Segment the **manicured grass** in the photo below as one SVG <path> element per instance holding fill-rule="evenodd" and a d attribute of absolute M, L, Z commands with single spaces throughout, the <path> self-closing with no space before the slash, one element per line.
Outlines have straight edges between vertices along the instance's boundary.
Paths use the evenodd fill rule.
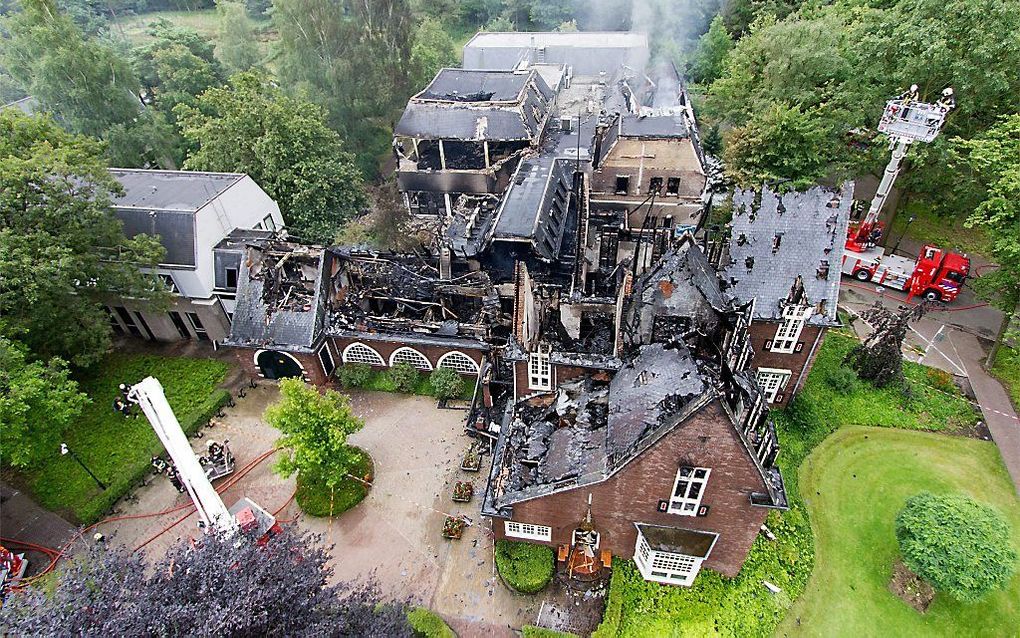
<path fill-rule="evenodd" d="M 921 615 L 886 589 L 899 551 L 895 535 L 895 517 L 909 497 L 926 490 L 936 493 L 958 492 L 1000 509 L 1011 522 L 1013 545 L 1020 551 L 1020 504 L 993 443 L 963 438 L 877 428 L 846 428 L 829 437 L 813 452 L 799 471 L 816 539 L 817 566 L 804 595 L 796 603 L 780 629 L 779 635 L 832 636 L 874 635 L 879 626 L 883 636 L 1015 636 L 1020 623 L 1020 575 L 1015 575 L 1007 591 L 997 591 L 979 603 L 964 604 L 940 593 L 926 613 Z"/>
<path fill-rule="evenodd" d="M 147 42 L 153 38 L 148 33 L 149 24 L 162 18 L 168 20 L 178 26 L 192 29 L 207 38 L 212 39 L 216 37 L 218 26 L 218 16 L 215 8 L 208 9 L 171 11 L 158 11 L 133 15 L 121 16 L 113 25 L 113 33 L 119 35 L 122 31 L 124 36 L 133 44 L 139 44 Z"/>
<path fill-rule="evenodd" d="M 942 217 L 933 213 L 929 204 L 920 198 L 914 197 L 903 209 L 897 212 L 891 228 L 886 230 L 887 245 L 891 248 L 907 229 L 907 238 L 923 243 L 933 243 L 941 247 L 972 254 L 988 254 L 988 239 L 980 228 L 967 228 L 963 225 L 967 218 L 967 213 L 961 213 L 951 217 Z M 907 223 L 912 214 L 916 220 L 907 227 Z"/>
<path fill-rule="evenodd" d="M 296 501 L 304 513 L 317 517 L 338 516 L 357 505 L 367 496 L 369 488 L 363 481 L 372 482 L 374 468 L 372 460 L 369 454 L 363 450 L 359 450 L 360 454 L 359 461 L 349 473 L 363 480 L 361 481 L 345 476 L 332 492 L 324 481 L 298 475 L 297 484 Z"/>
<path fill-rule="evenodd" d="M 798 470 L 811 451 L 836 430 L 863 423 L 919 430 L 955 430 L 972 426 L 978 414 L 941 375 L 929 373 L 924 366 L 903 362 L 911 393 L 906 396 L 902 388 L 875 389 L 843 372 L 842 359 L 856 341 L 853 337 L 836 333 L 828 334 L 803 390 L 789 409 L 773 412 L 781 450 L 778 460 L 785 481 L 790 508 L 786 513 L 771 512 L 766 523 L 777 539 L 773 542 L 758 536 L 737 578 L 729 579 L 704 569 L 690 588 L 662 586 L 642 580 L 632 561 L 616 560 L 605 615 L 595 638 L 673 636 L 770 636 L 806 586 L 815 563 L 814 544 L 807 508 L 802 498 Z M 766 580 L 784 591 L 772 596 L 761 583 Z"/>
<path fill-rule="evenodd" d="M 521 630 L 522 638 L 578 638 L 576 634 L 558 631 L 550 629 L 528 625 L 524 625 Z"/>
<path fill-rule="evenodd" d="M 417 634 L 426 638 L 456 638 L 456 634 L 449 626 L 439 615 L 424 607 L 415 607 L 407 612 L 408 621 L 413 629 Z"/>
<path fill-rule="evenodd" d="M 922 365 L 904 361 L 903 366 L 907 383 L 905 388 L 892 386 L 880 390 L 847 374 L 842 363 L 844 357 L 857 342 L 856 338 L 839 333 L 829 333 L 819 351 L 817 360 L 798 400 L 806 404 L 805 409 L 816 410 L 835 427 L 850 425 L 863 425 L 949 432 L 963 430 L 973 425 L 978 419 L 977 410 L 959 394 L 948 375 Z"/>
<path fill-rule="evenodd" d="M 545 588 L 552 578 L 555 566 L 552 548 L 542 545 L 501 539 L 496 543 L 495 554 L 496 566 L 505 583 L 515 590 L 522 593 L 535 593 Z"/>
<path fill-rule="evenodd" d="M 84 525 L 98 520 L 114 502 L 129 491 L 148 471 L 151 455 L 163 453 L 163 448 L 145 417 L 139 412 L 134 416 L 126 417 L 112 409 L 113 400 L 119 395 L 118 384 L 133 384 L 150 375 L 156 377 L 163 385 L 168 401 L 186 432 L 192 433 L 230 399 L 228 392 L 215 389 L 224 380 L 228 368 L 225 363 L 209 359 L 163 357 L 147 355 L 112 355 L 103 361 L 80 385 L 92 400 L 79 419 L 65 433 L 64 441 L 109 488 L 104 491 L 68 456 L 62 456 L 55 450 L 52 458 L 39 467 L 19 473 L 19 477 L 42 506 L 71 516 Z"/>
<path fill-rule="evenodd" d="M 1020 406 L 1020 352 L 1012 348 L 1002 346 L 997 353 L 991 372 L 1006 388 L 1015 406 Z"/>

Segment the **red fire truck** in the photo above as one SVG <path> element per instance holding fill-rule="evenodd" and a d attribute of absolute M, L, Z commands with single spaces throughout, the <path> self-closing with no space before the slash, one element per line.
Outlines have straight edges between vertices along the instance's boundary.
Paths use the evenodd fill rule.
<path fill-rule="evenodd" d="M 966 255 L 944 250 L 929 244 L 922 247 L 920 256 L 915 260 L 892 254 L 886 255 L 881 247 L 874 247 L 859 252 L 848 249 L 844 252 L 841 271 L 863 282 L 870 282 L 908 292 L 908 300 L 915 296 L 922 296 L 925 300 L 951 302 L 957 297 L 970 271 L 970 260 Z"/>

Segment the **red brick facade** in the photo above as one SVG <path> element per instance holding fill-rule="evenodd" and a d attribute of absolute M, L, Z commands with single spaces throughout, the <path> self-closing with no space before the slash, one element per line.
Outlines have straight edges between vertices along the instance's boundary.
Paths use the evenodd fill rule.
<path fill-rule="evenodd" d="M 791 375 L 787 386 L 777 395 L 782 399 L 771 403 L 769 407 L 785 407 L 799 389 L 798 382 L 802 385 L 803 381 L 813 362 L 813 355 L 817 356 L 817 345 L 819 345 L 826 329 L 818 326 L 805 325 L 798 339 L 800 351 L 788 354 L 773 352 L 765 347 L 775 336 L 782 322 L 753 321 L 749 331 L 754 354 L 753 363 L 754 369 L 766 368 L 791 371 Z"/>
<path fill-rule="evenodd" d="M 586 514 L 589 493 L 592 497 L 593 522 L 600 535 L 600 548 L 610 550 L 615 557 L 632 558 L 637 535 L 634 523 L 645 523 L 719 533 L 719 538 L 704 566 L 728 576 L 737 575 L 767 514 L 767 509 L 750 505 L 750 493 L 765 491 L 764 482 L 717 400 L 704 408 L 602 483 L 581 487 L 515 504 L 511 520 L 552 527 L 551 547 L 570 543 L 573 531 Z M 710 508 L 702 518 L 658 512 L 659 501 L 670 498 L 680 464 L 712 469 L 701 504 Z M 506 538 L 504 520 L 493 519 L 493 530 L 496 538 Z"/>

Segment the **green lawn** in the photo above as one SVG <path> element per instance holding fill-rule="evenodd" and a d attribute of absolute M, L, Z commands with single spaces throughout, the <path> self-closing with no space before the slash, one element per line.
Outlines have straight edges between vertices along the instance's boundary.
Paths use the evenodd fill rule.
<path fill-rule="evenodd" d="M 942 247 L 972 254 L 988 254 L 988 239 L 980 228 L 966 228 L 964 224 L 968 215 L 968 210 L 951 217 L 942 217 L 933 213 L 929 204 L 922 199 L 914 196 L 903 209 L 897 212 L 891 228 L 886 230 L 889 248 L 903 235 L 906 228 L 908 238 L 923 243 L 933 243 Z M 907 228 L 907 222 L 912 215 L 916 218 Z"/>
<path fill-rule="evenodd" d="M 616 561 L 604 620 L 595 638 L 679 636 L 771 636 L 805 588 L 815 562 L 813 535 L 802 493 L 799 469 L 810 453 L 835 431 L 862 423 L 914 430 L 951 431 L 969 429 L 979 416 L 944 377 L 916 364 L 904 362 L 909 391 L 899 388 L 875 389 L 846 374 L 841 360 L 855 343 L 854 337 L 832 332 L 826 337 L 805 387 L 789 409 L 773 412 L 781 449 L 778 462 L 782 470 L 791 507 L 786 513 L 771 512 L 767 524 L 777 538 L 774 543 L 758 536 L 738 577 L 729 579 L 704 569 L 691 588 L 661 586 L 643 581 L 630 561 Z M 780 587 L 784 592 L 773 597 L 763 586 L 764 579 Z"/>
<path fill-rule="evenodd" d="M 1014 406 L 1020 406 L 1020 352 L 1013 348 L 1002 346 L 997 353 L 991 372 L 1005 387 L 1013 402 Z"/>
<path fill-rule="evenodd" d="M 186 431 L 193 431 L 230 398 L 228 393 L 215 389 L 224 380 L 228 367 L 223 362 L 207 359 L 158 357 L 147 355 L 112 355 L 102 362 L 80 385 L 91 400 L 78 421 L 65 432 L 65 442 L 101 480 L 109 485 L 105 492 L 68 456 L 61 456 L 56 449 L 52 458 L 42 466 L 18 473 L 16 480 L 27 487 L 42 506 L 72 517 L 84 525 L 96 521 L 147 472 L 151 455 L 163 452 L 163 448 L 144 416 L 125 417 L 111 408 L 120 383 L 134 383 L 149 375 L 157 377 L 163 385 L 169 402 Z"/>
<path fill-rule="evenodd" d="M 189 11 L 185 10 L 179 11 L 159 11 L 134 15 L 123 16 L 113 23 L 113 33 L 122 34 L 133 44 L 139 44 L 144 43 L 152 39 L 147 32 L 149 24 L 161 18 L 166 19 L 178 26 L 190 28 L 207 38 L 214 39 L 217 33 L 218 23 L 216 8 Z"/>
<path fill-rule="evenodd" d="M 373 480 L 374 466 L 371 456 L 364 450 L 360 450 L 359 460 L 349 473 L 355 477 L 360 477 L 362 481 L 349 477 L 344 477 L 333 491 L 320 479 L 305 480 L 299 473 L 297 480 L 297 491 L 295 496 L 299 506 L 306 514 L 317 517 L 338 516 L 352 508 L 359 503 L 367 496 L 369 488 L 363 481 L 371 482 Z"/>
<path fill-rule="evenodd" d="M 994 444 L 977 440 L 898 430 L 857 427 L 844 429 L 826 439 L 804 463 L 799 473 L 816 538 L 816 567 L 804 595 L 797 601 L 777 633 L 782 636 L 1011 636 L 1020 628 L 1020 573 L 1014 577 L 1008 590 L 996 592 L 980 603 L 964 605 L 944 595 L 938 595 L 926 614 L 919 614 L 886 589 L 898 552 L 893 521 L 907 498 L 925 490 L 937 493 L 959 492 L 1000 509 L 1010 519 L 1014 546 L 1020 551 L 1020 504 Z"/>

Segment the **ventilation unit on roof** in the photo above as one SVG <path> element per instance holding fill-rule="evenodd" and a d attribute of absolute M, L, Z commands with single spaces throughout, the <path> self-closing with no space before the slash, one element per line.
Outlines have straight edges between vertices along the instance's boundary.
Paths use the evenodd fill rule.
<path fill-rule="evenodd" d="M 568 116 L 560 117 L 560 129 L 565 132 L 570 132 L 572 129 L 572 118 Z"/>

